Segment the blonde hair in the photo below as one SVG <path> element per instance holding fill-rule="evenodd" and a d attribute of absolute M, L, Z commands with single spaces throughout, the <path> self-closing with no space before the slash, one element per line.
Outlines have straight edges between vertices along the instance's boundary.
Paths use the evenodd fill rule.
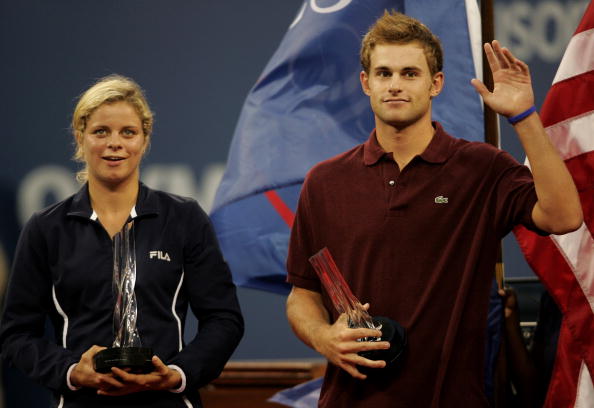
<path fill-rule="evenodd" d="M 383 15 L 372 25 L 362 40 L 362 44 L 360 52 L 360 60 L 363 70 L 367 73 L 369 73 L 371 62 L 371 51 L 379 44 L 403 44 L 417 41 L 422 45 L 427 61 L 432 76 L 443 70 L 443 54 L 440 40 L 430 31 L 428 27 L 416 19 L 394 11 L 389 12 L 385 10 Z"/>
<path fill-rule="evenodd" d="M 74 160 L 85 164 L 84 168 L 77 173 L 76 177 L 79 182 L 83 183 L 87 181 L 88 177 L 88 171 L 83 152 L 82 145 L 82 137 L 87 125 L 88 120 L 95 110 L 104 104 L 107 104 L 122 101 L 126 102 L 133 106 L 140 118 L 147 148 L 149 145 L 153 127 L 154 116 L 149 106 L 143 91 L 139 85 L 132 79 L 120 75 L 114 74 L 100 79 L 80 96 L 73 114 L 71 126 L 75 142 L 75 146 Z"/>

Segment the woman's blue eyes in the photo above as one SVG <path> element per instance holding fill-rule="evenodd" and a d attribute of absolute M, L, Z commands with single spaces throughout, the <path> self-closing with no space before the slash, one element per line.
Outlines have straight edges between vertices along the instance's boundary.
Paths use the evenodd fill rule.
<path fill-rule="evenodd" d="M 95 130 L 91 133 L 97 136 L 104 137 L 108 135 L 108 130 L 103 128 L 100 128 Z M 125 137 L 131 137 L 136 135 L 138 131 L 131 129 L 125 129 L 120 133 Z"/>

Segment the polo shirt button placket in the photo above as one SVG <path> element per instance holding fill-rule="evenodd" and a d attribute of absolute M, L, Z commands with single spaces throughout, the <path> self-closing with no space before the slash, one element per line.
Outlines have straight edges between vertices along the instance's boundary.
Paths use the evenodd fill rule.
<path fill-rule="evenodd" d="M 387 183 L 391 186 L 394 186 L 395 185 L 395 181 L 394 180 L 391 180 Z"/>

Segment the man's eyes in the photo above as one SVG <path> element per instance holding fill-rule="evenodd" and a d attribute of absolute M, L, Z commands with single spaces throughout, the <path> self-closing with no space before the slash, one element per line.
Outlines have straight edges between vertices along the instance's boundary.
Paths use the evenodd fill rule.
<path fill-rule="evenodd" d="M 377 71 L 376 75 L 381 78 L 389 78 L 393 76 L 393 73 L 389 71 Z M 418 72 L 414 71 L 406 71 L 401 74 L 402 77 L 409 78 L 414 78 L 418 76 Z"/>

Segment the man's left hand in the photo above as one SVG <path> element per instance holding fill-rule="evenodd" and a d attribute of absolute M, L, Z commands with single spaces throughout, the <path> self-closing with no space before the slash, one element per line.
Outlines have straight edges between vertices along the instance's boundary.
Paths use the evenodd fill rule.
<path fill-rule="evenodd" d="M 485 53 L 493 76 L 494 88 L 491 93 L 482 82 L 475 78 L 471 82 L 486 104 L 497 113 L 508 117 L 517 115 L 531 108 L 534 104 L 534 97 L 528 65 L 513 56 L 510 50 L 501 46 L 496 39 L 490 44 L 485 42 L 484 47 Z"/>

